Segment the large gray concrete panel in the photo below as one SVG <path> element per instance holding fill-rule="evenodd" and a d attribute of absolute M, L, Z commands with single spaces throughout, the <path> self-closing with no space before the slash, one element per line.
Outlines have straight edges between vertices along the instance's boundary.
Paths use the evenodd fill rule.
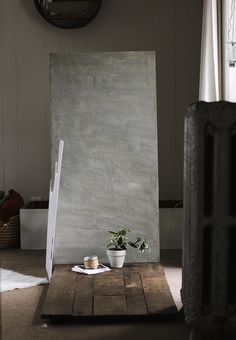
<path fill-rule="evenodd" d="M 133 238 L 139 235 L 148 239 L 152 251 L 151 255 L 140 255 L 133 249 L 128 249 L 127 262 L 146 261 L 159 261 L 159 222 L 158 199 L 158 170 L 156 92 L 155 52 L 104 52 L 100 53 L 81 53 L 76 55 L 62 54 L 52 54 L 50 66 L 51 74 L 52 149 L 52 164 L 54 164 L 59 138 L 65 141 L 59 198 L 55 245 L 55 263 L 80 263 L 85 255 L 96 254 L 102 262 L 108 262 L 106 254 L 107 231 L 128 226 L 132 231 Z"/>

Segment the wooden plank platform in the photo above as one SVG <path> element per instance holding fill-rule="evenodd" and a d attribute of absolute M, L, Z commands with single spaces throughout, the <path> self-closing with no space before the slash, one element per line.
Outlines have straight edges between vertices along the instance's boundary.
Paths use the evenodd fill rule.
<path fill-rule="evenodd" d="M 93 275 L 88 275 L 72 272 L 71 269 L 72 265 L 56 265 L 53 274 L 43 305 L 41 313 L 41 318 L 54 319 L 62 318 L 77 319 L 122 318 L 152 317 L 171 316 L 175 316 L 178 312 L 169 289 L 162 266 L 155 263 L 147 263 L 143 264 L 129 264 L 121 269 L 113 269 L 109 272 Z"/>

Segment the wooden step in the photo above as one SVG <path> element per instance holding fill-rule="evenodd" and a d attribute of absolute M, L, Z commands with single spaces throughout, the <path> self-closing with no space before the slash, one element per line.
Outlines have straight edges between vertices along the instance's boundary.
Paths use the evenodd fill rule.
<path fill-rule="evenodd" d="M 41 313 L 41 318 L 54 319 L 60 318 L 79 319 L 89 318 L 94 319 L 115 317 L 116 318 L 126 318 L 162 316 L 172 317 L 178 313 L 167 283 L 162 266 L 158 263 L 144 263 L 140 264 L 129 264 L 121 269 L 112 269 L 111 271 L 94 275 L 87 275 L 76 273 L 71 271 L 72 265 L 56 265 L 54 269 L 52 278 L 43 305 Z"/>

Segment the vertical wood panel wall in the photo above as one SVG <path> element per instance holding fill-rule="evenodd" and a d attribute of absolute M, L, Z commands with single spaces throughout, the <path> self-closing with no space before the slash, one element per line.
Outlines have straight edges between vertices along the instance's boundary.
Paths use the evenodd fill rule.
<path fill-rule="evenodd" d="M 53 26 L 44 21 L 34 7 L 33 0 L 0 0 L 0 56 L 1 60 L 0 77 L 0 189 L 8 190 L 12 188 L 19 191 L 27 201 L 33 196 L 40 196 L 47 200 L 50 174 L 50 114 L 49 91 L 49 54 L 54 52 L 107 51 L 156 50 L 157 56 L 157 91 L 158 113 L 160 200 L 182 199 L 183 147 L 183 118 L 188 104 L 198 100 L 198 85 L 201 29 L 202 1 L 196 0 L 118 0 L 105 0 L 97 17 L 87 27 L 71 30 L 64 30 Z"/>

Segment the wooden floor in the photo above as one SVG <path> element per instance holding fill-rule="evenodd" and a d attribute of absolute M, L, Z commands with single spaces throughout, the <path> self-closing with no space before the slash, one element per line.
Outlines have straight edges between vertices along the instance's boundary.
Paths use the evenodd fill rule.
<path fill-rule="evenodd" d="M 95 319 L 110 317 L 121 318 L 126 318 L 172 316 L 178 313 L 169 289 L 161 264 L 135 264 L 127 265 L 122 269 L 113 269 L 109 272 L 93 275 L 86 275 L 73 272 L 71 270 L 72 265 L 56 265 L 53 274 L 44 302 L 41 314 L 41 318 L 54 319 L 61 318 L 78 319 L 82 319 L 86 318 Z"/>

